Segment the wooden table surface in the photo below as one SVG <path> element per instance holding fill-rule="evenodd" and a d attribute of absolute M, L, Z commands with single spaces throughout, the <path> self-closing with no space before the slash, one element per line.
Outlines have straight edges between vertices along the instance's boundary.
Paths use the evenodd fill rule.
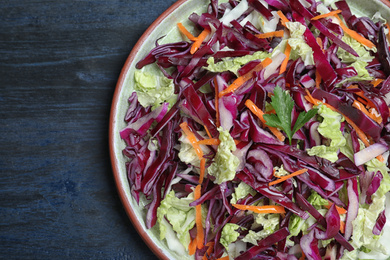
<path fill-rule="evenodd" d="M 117 79 L 125 60 L 138 39 L 150 24 L 176 0 L 169 0 L 2 0 L 0 6 L 0 226 L 0 258 L 5 259 L 156 259 L 135 231 L 120 202 L 113 179 L 108 150 L 108 130 L 110 106 Z"/>

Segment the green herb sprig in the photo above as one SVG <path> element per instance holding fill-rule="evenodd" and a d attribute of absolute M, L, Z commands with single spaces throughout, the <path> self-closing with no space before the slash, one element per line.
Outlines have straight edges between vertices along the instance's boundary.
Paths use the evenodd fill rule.
<path fill-rule="evenodd" d="M 291 145 L 292 136 L 302 127 L 315 115 L 316 115 L 319 109 L 312 109 L 307 112 L 304 111 L 299 114 L 297 120 L 292 128 L 292 118 L 291 114 L 294 107 L 294 101 L 288 92 L 277 86 L 274 90 L 274 94 L 271 98 L 271 103 L 270 103 L 275 110 L 277 114 L 265 114 L 264 117 L 268 126 L 279 128 L 285 132 Z"/>

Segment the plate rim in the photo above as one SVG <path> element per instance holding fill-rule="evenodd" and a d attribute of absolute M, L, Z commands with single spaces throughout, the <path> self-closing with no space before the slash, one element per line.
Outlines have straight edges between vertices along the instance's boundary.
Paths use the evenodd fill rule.
<path fill-rule="evenodd" d="M 137 217 L 132 206 L 128 200 L 125 192 L 122 187 L 122 183 L 120 177 L 120 171 L 119 166 L 116 160 L 115 141 L 115 135 L 117 135 L 115 127 L 116 123 L 117 107 L 120 95 L 124 86 L 127 74 L 138 52 L 149 36 L 163 20 L 167 18 L 173 11 L 189 0 L 178 0 L 162 13 L 158 17 L 145 31 L 137 41 L 127 58 L 122 68 L 116 84 L 111 105 L 109 121 L 109 155 L 111 162 L 111 169 L 112 167 L 116 187 L 123 207 L 131 222 L 142 239 L 145 243 L 158 258 L 162 260 L 169 260 L 169 257 L 164 253 L 162 249 L 157 246 L 153 239 L 144 229 Z"/>

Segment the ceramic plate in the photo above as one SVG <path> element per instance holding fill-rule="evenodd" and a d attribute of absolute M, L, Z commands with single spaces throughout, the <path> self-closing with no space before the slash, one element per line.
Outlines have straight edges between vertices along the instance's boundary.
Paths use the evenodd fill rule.
<path fill-rule="evenodd" d="M 200 13 L 204 12 L 209 2 L 205 0 L 180 0 L 164 12 L 145 32 L 134 47 L 129 56 L 121 72 L 114 95 L 111 109 L 109 138 L 110 154 L 115 179 L 117 187 L 121 200 L 128 215 L 139 234 L 154 253 L 161 259 L 194 259 L 191 257 L 180 256 L 169 250 L 164 241 L 160 241 L 157 231 L 153 228 L 149 230 L 145 227 L 145 219 L 146 213 L 142 204 L 138 206 L 131 195 L 125 167 L 126 158 L 122 155 L 122 151 L 125 147 L 125 143 L 120 137 L 119 133 L 126 125 L 124 119 L 128 106 L 128 99 L 133 91 L 135 63 L 145 56 L 155 45 L 155 41 L 161 37 L 167 35 L 160 43 L 168 42 L 172 39 L 178 39 L 179 33 L 176 27 L 177 22 L 181 22 L 186 26 L 189 15 L 194 12 Z M 390 18 L 390 3 L 386 0 L 347 0 L 353 12 L 358 15 L 372 16 L 375 12 L 380 11 L 383 17 Z"/>

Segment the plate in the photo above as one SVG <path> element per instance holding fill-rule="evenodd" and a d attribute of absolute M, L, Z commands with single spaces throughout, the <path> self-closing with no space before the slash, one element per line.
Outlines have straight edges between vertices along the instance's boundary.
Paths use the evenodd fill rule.
<path fill-rule="evenodd" d="M 125 147 L 125 143 L 120 137 L 119 133 L 126 125 L 124 119 L 128 106 L 128 98 L 133 91 L 134 82 L 133 78 L 136 62 L 145 56 L 155 45 L 155 41 L 163 36 L 167 35 L 160 43 L 168 42 L 179 37 L 179 33 L 176 27 L 177 22 L 181 22 L 185 25 L 190 14 L 194 12 L 201 13 L 207 8 L 209 1 L 205 0 L 179 0 L 159 16 L 157 20 L 147 29 L 132 50 L 126 61 L 119 77 L 113 98 L 109 124 L 109 142 L 110 156 L 115 180 L 118 191 L 125 210 L 136 229 L 139 234 L 155 255 L 161 259 L 193 259 L 193 257 L 178 255 L 169 249 L 164 241 L 160 241 L 157 231 L 153 228 L 149 230 L 146 228 L 144 219 L 146 215 L 142 204 L 138 205 L 131 195 L 125 167 L 126 158 L 122 155 L 122 151 Z M 378 11 L 385 17 L 390 17 L 390 2 L 386 0 L 347 0 L 354 14 L 361 15 L 371 16 Z"/>

